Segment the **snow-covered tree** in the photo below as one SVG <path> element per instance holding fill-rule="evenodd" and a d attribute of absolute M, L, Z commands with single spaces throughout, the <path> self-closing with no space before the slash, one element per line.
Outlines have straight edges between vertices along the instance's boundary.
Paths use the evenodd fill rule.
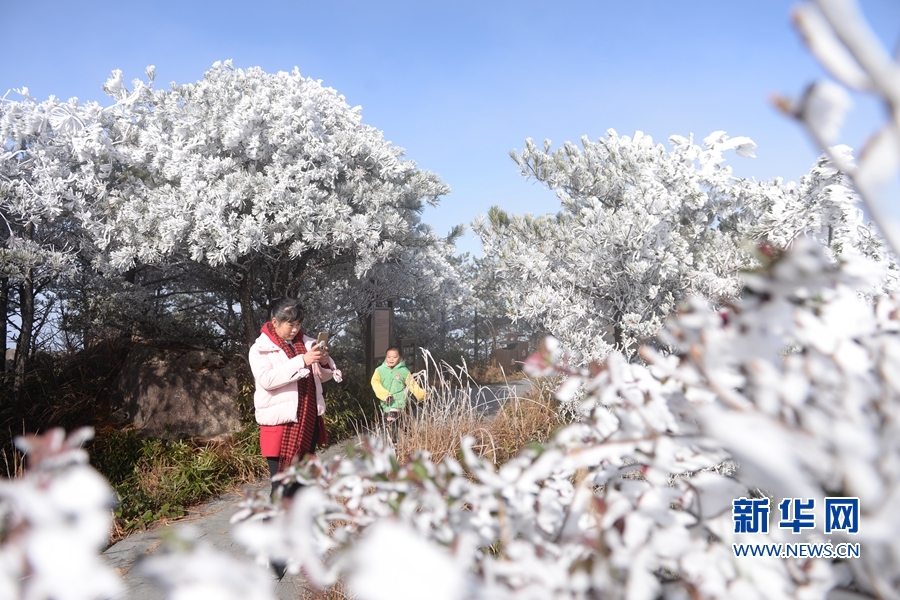
<path fill-rule="evenodd" d="M 503 295 L 503 290 L 496 269 L 495 261 L 491 255 L 469 259 L 466 274 L 471 283 L 474 293 L 474 301 L 471 307 L 471 345 L 473 349 L 473 360 L 477 363 L 485 361 L 498 346 L 498 340 L 514 330 L 509 314 L 515 302 Z"/>
<path fill-rule="evenodd" d="M 86 240 L 78 219 L 83 203 L 85 181 L 92 181 L 104 143 L 97 140 L 103 136 L 96 123 L 101 111 L 96 104 L 80 106 L 75 98 L 63 103 L 54 97 L 39 103 L 22 90 L 23 99 L 18 102 L 4 98 L 0 105 L 0 187 L 0 239 L 2 243 L 0 250 L 0 298 L 3 326 L 0 332 L 5 346 L 8 320 L 18 326 L 15 366 L 17 388 L 21 386 L 25 372 L 25 364 L 34 350 L 40 322 L 47 317 L 47 305 L 54 296 L 53 285 L 76 270 L 75 259 Z"/>
<path fill-rule="evenodd" d="M 107 189 L 91 216 L 89 227 L 99 247 L 103 267 L 125 271 L 148 265 L 196 264 L 216 281 L 211 287 L 221 291 L 216 306 L 204 308 L 222 314 L 220 326 L 231 329 L 228 314 L 240 317 L 240 334 L 245 340 L 255 337 L 262 308 L 275 296 L 297 294 L 315 304 L 338 298 L 354 309 L 370 310 L 371 301 L 395 297 L 409 290 L 402 275 L 393 272 L 373 285 L 373 269 L 401 261 L 411 265 L 443 260 L 424 256 L 428 253 L 447 254 L 440 240 L 419 218 L 425 203 L 434 205 L 449 189 L 433 174 L 420 170 L 374 128 L 363 123 L 359 108 L 351 108 L 337 92 L 295 72 L 268 74 L 258 68 L 236 69 L 228 62 L 214 65 L 201 81 L 157 91 L 149 84 L 137 80 L 129 91 L 117 71 L 104 87 L 117 103 L 112 113 L 126 140 L 124 149 L 135 172 L 128 184 Z M 453 274 L 426 269 L 416 274 L 420 280 L 434 273 L 439 279 Z M 348 298 L 369 295 L 366 307 Z"/>
<path fill-rule="evenodd" d="M 872 222 L 866 220 L 861 208 L 862 200 L 846 174 L 839 170 L 831 156 L 838 156 L 841 164 L 854 165 L 851 149 L 845 146 L 839 146 L 822 155 L 809 173 L 800 178 L 799 183 L 782 183 L 781 179 L 770 183 L 750 185 L 759 199 L 752 204 L 756 214 L 753 225 L 748 229 L 748 237 L 758 243 L 764 243 L 779 249 L 789 248 L 796 240 L 806 237 L 819 241 L 833 261 L 861 254 L 872 259 L 872 267 L 882 271 L 882 278 L 877 280 L 877 287 L 868 293 L 881 294 L 897 290 L 899 270 L 896 258 Z"/>
<path fill-rule="evenodd" d="M 707 137 L 702 148 L 686 138 L 673 136 L 671 152 L 639 132 L 633 138 L 611 131 L 594 143 L 583 137 L 581 149 L 569 143 L 551 153 L 549 140 L 540 149 L 529 139 L 521 154 L 512 154 L 525 176 L 534 178 L 556 191 L 563 209 L 555 215 L 509 215 L 495 208 L 473 225 L 483 242 L 485 255 L 497 261 L 497 271 L 508 298 L 514 298 L 513 315 L 557 336 L 585 360 L 603 357 L 614 347 L 633 354 L 640 340 L 649 340 L 679 301 L 694 292 L 716 299 L 734 298 L 739 290 L 738 270 L 751 264 L 751 257 L 742 245 L 744 231 L 753 218 L 747 181 L 733 179 L 730 168 L 722 165 L 724 151 L 735 149 L 740 155 L 751 156 L 755 144 L 747 138 L 730 138 L 720 131 Z"/>

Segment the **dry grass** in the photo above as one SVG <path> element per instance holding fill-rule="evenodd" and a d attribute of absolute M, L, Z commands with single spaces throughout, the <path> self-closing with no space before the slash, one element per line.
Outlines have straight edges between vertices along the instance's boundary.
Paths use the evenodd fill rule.
<path fill-rule="evenodd" d="M 475 382 L 480 385 L 501 384 L 509 381 L 513 381 L 525 379 L 526 375 L 519 369 L 507 371 L 497 364 L 492 364 L 474 366 L 468 368 L 468 373 Z"/>
<path fill-rule="evenodd" d="M 486 427 L 486 419 L 480 418 L 475 412 L 461 405 L 455 418 L 448 418 L 443 414 L 433 412 L 431 405 L 420 410 L 417 417 L 402 422 L 394 443 L 396 454 L 401 458 L 409 456 L 420 450 L 427 450 L 434 462 L 440 462 L 446 456 L 456 456 L 460 447 L 460 441 L 463 436 L 470 435 L 476 438 L 475 448 L 482 452 L 491 446 L 490 433 Z"/>
<path fill-rule="evenodd" d="M 398 457 L 410 456 L 418 450 L 427 450 L 435 463 L 447 456 L 457 457 L 462 437 L 471 436 L 476 439 L 472 449 L 479 455 L 498 465 L 505 463 L 531 442 L 547 442 L 552 431 L 563 423 L 552 396 L 531 392 L 523 398 L 513 397 L 503 404 L 495 414 L 483 415 L 459 402 L 447 403 L 456 410 L 456 415 L 448 415 L 446 410 L 433 411 L 431 406 L 424 407 L 416 417 L 401 424 L 394 444 Z"/>
<path fill-rule="evenodd" d="M 503 464 L 512 458 L 526 445 L 533 442 L 545 443 L 556 428 L 563 424 L 555 399 L 550 394 L 543 394 L 540 390 L 531 392 L 524 398 L 514 398 L 502 406 L 495 417 L 488 422 L 488 429 L 492 443 L 483 455 L 497 465 Z"/>
<path fill-rule="evenodd" d="M 12 453 L 3 453 L 3 459 L 5 463 L 6 473 L 5 477 L 9 479 L 20 478 L 24 473 L 24 468 L 25 464 L 24 455 L 18 452 L 14 452 Z"/>
<path fill-rule="evenodd" d="M 355 596 L 350 592 L 343 579 L 339 579 L 336 584 L 324 590 L 319 590 L 312 587 L 308 587 L 303 590 L 302 600 L 354 600 Z"/>
<path fill-rule="evenodd" d="M 190 507 L 226 492 L 239 490 L 243 485 L 255 482 L 268 472 L 265 462 L 259 455 L 257 437 L 242 432 L 236 436 L 220 440 L 183 440 L 171 442 L 156 439 L 132 440 L 127 437 L 107 436 L 101 449 L 104 456 L 117 455 L 117 450 L 127 454 L 121 464 L 104 464 L 102 468 L 115 474 L 114 488 L 120 500 L 115 513 L 116 518 L 111 538 L 112 543 L 159 522 L 165 522 L 181 518 Z"/>
<path fill-rule="evenodd" d="M 464 367 L 455 369 L 446 364 L 438 365 L 431 364 L 425 377 L 432 382 L 426 400 L 413 408 L 400 423 L 391 437 L 398 457 L 402 459 L 420 450 L 428 450 L 433 461 L 440 462 L 445 456 L 458 456 L 461 438 L 471 436 L 475 438 L 474 452 L 498 465 L 503 464 L 532 442 L 544 442 L 563 421 L 552 393 L 552 382 L 531 382 L 533 388 L 521 398 L 513 394 L 493 412 L 484 412 L 471 399 L 479 396 L 479 387 L 471 384 L 472 379 Z"/>

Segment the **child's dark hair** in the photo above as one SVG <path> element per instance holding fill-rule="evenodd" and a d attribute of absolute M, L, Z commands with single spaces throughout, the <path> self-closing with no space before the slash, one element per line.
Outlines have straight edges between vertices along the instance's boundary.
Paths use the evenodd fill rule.
<path fill-rule="evenodd" d="M 271 309 L 271 317 L 281 322 L 294 322 L 301 321 L 304 315 L 302 306 L 299 300 L 290 298 L 280 298 L 273 301 Z"/>
<path fill-rule="evenodd" d="M 402 356 L 402 352 L 398 346 L 389 346 L 385 351 L 385 356 L 388 352 L 393 351 L 397 351 L 398 355 Z"/>

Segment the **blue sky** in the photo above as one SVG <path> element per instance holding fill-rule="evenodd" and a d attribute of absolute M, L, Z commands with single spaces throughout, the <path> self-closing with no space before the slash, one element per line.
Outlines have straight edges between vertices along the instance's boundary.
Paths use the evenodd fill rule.
<path fill-rule="evenodd" d="M 107 102 L 100 87 L 114 68 L 122 69 L 127 80 L 143 76 L 146 65 L 156 65 L 157 85 L 197 81 L 216 60 L 232 59 L 237 67 L 259 66 L 271 72 L 293 68 L 340 91 L 351 105 L 362 105 L 364 121 L 380 130 L 422 167 L 438 173 L 453 190 L 438 209 L 428 209 L 423 217 L 443 234 L 455 223 L 468 223 L 495 204 L 511 212 L 553 213 L 559 206 L 553 193 L 521 177 L 507 153 L 523 146 L 525 138 L 551 139 L 555 146 L 585 135 L 594 140 L 611 128 L 626 136 L 640 130 L 662 143 L 672 134 L 704 136 L 717 129 L 756 140 L 758 159 L 728 158 L 738 176 L 795 180 L 809 169 L 817 153 L 799 126 L 776 112 L 768 101 L 773 93 L 795 95 L 822 73 L 789 23 L 792 2 L 782 0 L 532 1 L 296 1 L 216 2 L 183 0 L 136 3 L 101 1 L 76 2 L 0 0 L 0 31 L 5 43 L 0 65 L 0 93 L 25 85 L 39 99 L 52 95 Z M 865 0 L 861 6 L 881 39 L 893 49 L 900 33 L 900 1 Z M 840 141 L 858 148 L 881 115 L 879 106 L 859 97 Z M 478 252 L 479 242 L 469 234 L 459 245 L 461 251 Z"/>

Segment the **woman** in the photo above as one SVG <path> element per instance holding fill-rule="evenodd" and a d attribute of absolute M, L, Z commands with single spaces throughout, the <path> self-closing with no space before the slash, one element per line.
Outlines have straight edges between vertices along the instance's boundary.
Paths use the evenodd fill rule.
<path fill-rule="evenodd" d="M 315 339 L 304 335 L 301 328 L 303 316 L 301 304 L 296 299 L 284 298 L 273 303 L 271 318 L 261 329 L 261 334 L 250 349 L 249 362 L 255 381 L 254 399 L 256 420 L 260 425 L 260 442 L 262 453 L 267 460 L 271 477 L 283 471 L 296 459 L 314 453 L 316 446 L 327 444 L 327 435 L 322 417 L 325 408 L 320 383 L 334 378 L 340 382 L 340 371 L 336 370 L 326 348 L 315 344 Z M 273 492 L 277 487 L 273 481 Z"/>

